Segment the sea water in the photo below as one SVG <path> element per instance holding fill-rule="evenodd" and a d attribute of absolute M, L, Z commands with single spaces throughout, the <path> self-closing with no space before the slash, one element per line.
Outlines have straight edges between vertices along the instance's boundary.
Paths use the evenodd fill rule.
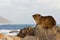
<path fill-rule="evenodd" d="M 16 24 L 14 25 L 0 25 L 0 33 L 8 35 L 17 35 L 17 33 L 16 32 L 14 33 L 9 33 L 10 31 L 21 31 L 19 30 L 27 27 L 34 27 L 34 24 Z"/>
<path fill-rule="evenodd" d="M 0 29 L 2 29 L 13 30 L 22 29 L 26 27 L 34 27 L 34 24 L 16 24 L 14 25 L 0 25 Z"/>

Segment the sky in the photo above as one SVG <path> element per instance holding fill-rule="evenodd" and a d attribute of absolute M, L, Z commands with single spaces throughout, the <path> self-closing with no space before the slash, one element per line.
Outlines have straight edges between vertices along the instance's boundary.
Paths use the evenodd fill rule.
<path fill-rule="evenodd" d="M 0 16 L 5 18 L 9 20 L 12 24 L 34 24 L 35 23 L 32 17 L 33 14 L 38 13 L 44 16 L 49 15 L 53 16 L 55 19 L 58 25 L 59 23 L 60 25 L 60 0 L 0 0 Z"/>

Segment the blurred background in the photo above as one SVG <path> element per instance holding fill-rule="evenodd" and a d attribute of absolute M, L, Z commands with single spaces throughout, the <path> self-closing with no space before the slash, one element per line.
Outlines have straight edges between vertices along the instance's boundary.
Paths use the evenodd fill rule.
<path fill-rule="evenodd" d="M 58 25 L 59 23 L 60 25 L 60 0 L 0 0 L 0 24 L 35 24 L 34 19 L 33 21 L 32 15 L 36 13 L 40 13 L 42 15 L 50 15 L 54 17 L 56 20 Z"/>
<path fill-rule="evenodd" d="M 35 27 L 35 22 L 33 18 L 32 17 L 33 14 L 38 13 L 42 15 L 43 16 L 45 16 L 50 15 L 54 17 L 57 23 L 57 25 L 60 25 L 60 0 L 0 0 L 0 33 L 1 33 L 9 35 L 16 35 L 16 33 L 10 33 L 12 34 L 8 33 L 12 30 L 14 31 L 17 30 L 15 31 L 19 30 L 19 32 L 21 28 L 22 29 L 26 27 Z"/>

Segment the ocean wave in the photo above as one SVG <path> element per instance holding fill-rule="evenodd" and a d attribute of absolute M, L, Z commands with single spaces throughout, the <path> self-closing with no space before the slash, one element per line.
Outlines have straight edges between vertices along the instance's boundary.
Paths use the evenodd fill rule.
<path fill-rule="evenodd" d="M 21 30 L 12 30 L 0 29 L 0 33 L 7 35 L 16 36 L 19 31 Z M 18 32 L 8 33 L 12 31 L 18 31 Z"/>

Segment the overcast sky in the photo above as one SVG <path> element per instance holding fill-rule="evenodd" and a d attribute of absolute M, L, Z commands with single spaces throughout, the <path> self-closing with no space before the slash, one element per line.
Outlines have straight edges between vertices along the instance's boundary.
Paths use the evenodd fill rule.
<path fill-rule="evenodd" d="M 42 15 L 51 15 L 57 20 L 57 24 L 60 24 L 60 0 L 0 0 L 0 16 L 5 18 L 11 21 L 12 23 L 17 24 L 34 24 L 35 23 L 32 17 L 32 15 L 36 13 L 40 13 Z"/>

